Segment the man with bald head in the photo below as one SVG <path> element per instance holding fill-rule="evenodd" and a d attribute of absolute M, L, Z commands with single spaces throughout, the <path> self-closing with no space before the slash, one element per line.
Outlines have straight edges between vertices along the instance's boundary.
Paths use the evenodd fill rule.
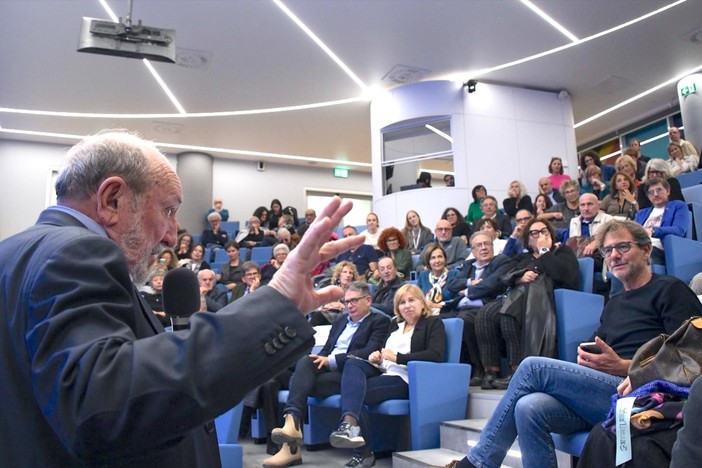
<path fill-rule="evenodd" d="M 227 303 L 227 291 L 220 289 L 215 286 L 216 282 L 214 271 L 208 269 L 200 270 L 197 274 L 200 290 L 199 288 L 201 306 L 200 311 L 216 312 L 223 308 Z"/>
<path fill-rule="evenodd" d="M 578 258 L 585 257 L 593 257 L 595 261 L 595 272 L 602 271 L 603 261 L 601 256 L 597 255 L 600 245 L 596 233 L 608 222 L 614 218 L 610 215 L 600 211 L 600 202 L 597 196 L 591 193 L 587 193 L 580 196 L 579 201 L 579 207 L 580 215 L 571 219 L 569 227 L 564 234 L 565 243 L 574 250 Z"/>
<path fill-rule="evenodd" d="M 565 199 L 558 190 L 553 189 L 551 180 L 547 177 L 543 177 L 538 180 L 539 193 L 548 196 L 551 201 L 553 205 L 563 202 Z"/>
<path fill-rule="evenodd" d="M 309 272 L 317 265 L 364 241 L 359 235 L 326 244 L 336 226 L 353 206 L 334 197 L 268 285 L 213 314 L 196 313 L 189 319 L 189 329 L 166 334 L 135 288 L 147 278 L 153 254 L 176 243 L 177 226 L 176 213 L 183 201 L 183 190 L 178 175 L 154 145 L 128 133 L 115 131 L 87 137 L 69 150 L 65 167 L 60 171 L 56 183 L 57 205 L 42 211 L 35 226 L 0 242 L 0 316 L 5 326 L 0 329 L 0 395 L 5 419 L 27 423 L 5 425 L 0 430 L 0 452 L 4 461 L 15 466 L 64 467 L 68 466 L 193 467 L 220 466 L 220 457 L 213 419 L 233 407 L 251 390 L 289 367 L 314 344 L 313 332 L 304 314 L 340 297 L 343 291 L 336 286 L 314 291 Z"/>
<path fill-rule="evenodd" d="M 449 221 L 441 219 L 436 223 L 435 230 L 435 242 L 440 244 L 444 249 L 446 253 L 446 265 L 448 269 L 453 269 L 460 266 L 464 260 L 468 257 L 469 253 L 465 242 L 459 237 L 452 237 L 452 227 Z M 424 264 L 424 254 L 426 250 L 431 244 L 425 246 L 420 255 L 417 264 L 417 271 L 428 269 Z"/>

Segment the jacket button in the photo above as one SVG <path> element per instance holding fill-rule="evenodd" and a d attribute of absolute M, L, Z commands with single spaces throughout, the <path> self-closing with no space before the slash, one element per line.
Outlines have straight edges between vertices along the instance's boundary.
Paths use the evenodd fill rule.
<path fill-rule="evenodd" d="M 264 346 L 264 349 L 267 354 L 272 355 L 276 353 L 277 351 L 275 347 L 270 343 L 266 343 Z"/>
<path fill-rule="evenodd" d="M 277 338 L 274 338 L 272 341 L 272 345 L 278 350 L 280 350 L 284 348 L 284 344 Z"/>
<path fill-rule="evenodd" d="M 280 332 L 278 336 L 278 340 L 284 344 L 286 344 L 291 341 L 290 340 L 285 334 L 284 332 Z"/>
<path fill-rule="evenodd" d="M 285 335 L 290 338 L 295 338 L 297 334 L 297 332 L 295 328 L 291 326 L 286 326 L 284 330 Z"/>
<path fill-rule="evenodd" d="M 213 433 L 215 429 L 215 426 L 214 421 L 208 421 L 205 425 L 205 431 L 209 434 Z"/>

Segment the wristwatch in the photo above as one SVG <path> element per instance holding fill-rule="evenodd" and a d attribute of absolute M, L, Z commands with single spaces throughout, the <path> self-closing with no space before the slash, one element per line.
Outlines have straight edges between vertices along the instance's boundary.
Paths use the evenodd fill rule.
<path fill-rule="evenodd" d="M 550 252 L 550 249 L 545 247 L 542 247 L 540 250 L 540 254 L 542 254 L 542 255 L 548 252 Z"/>

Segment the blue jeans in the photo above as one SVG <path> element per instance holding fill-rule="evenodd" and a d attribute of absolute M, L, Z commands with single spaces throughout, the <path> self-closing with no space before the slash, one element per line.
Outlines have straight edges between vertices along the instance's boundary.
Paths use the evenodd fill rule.
<path fill-rule="evenodd" d="M 339 393 L 341 378 L 341 373 L 335 370 L 331 370 L 327 368 L 319 369 L 315 366 L 308 354 L 299 359 L 290 380 L 288 399 L 283 411 L 284 414 L 292 414 L 302 420 L 306 414 L 308 396 L 325 397 Z"/>
<path fill-rule="evenodd" d="M 364 402 L 371 405 L 390 399 L 407 399 L 409 395 L 408 386 L 401 377 L 382 375 L 378 369 L 363 361 L 350 359 L 346 361 L 342 375 L 341 386 L 341 417 L 349 415 L 356 419 L 361 429 L 361 434 L 366 441 L 365 445 L 354 450 L 354 453 L 362 453 L 371 446 L 372 435 L 367 413 L 364 409 Z"/>
<path fill-rule="evenodd" d="M 499 467 L 518 434 L 524 467 L 557 467 L 557 462 L 551 432 L 566 434 L 588 430 L 595 424 L 605 419 L 611 404 L 611 395 L 616 393 L 616 387 L 623 379 L 573 363 L 542 357 L 528 357 L 521 364 L 515 373 L 505 394 L 482 432 L 478 444 L 469 451 L 467 459 L 477 467 Z"/>

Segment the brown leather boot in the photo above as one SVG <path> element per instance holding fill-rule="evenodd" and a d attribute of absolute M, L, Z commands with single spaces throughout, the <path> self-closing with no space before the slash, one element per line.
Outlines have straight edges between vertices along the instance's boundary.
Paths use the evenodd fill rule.
<path fill-rule="evenodd" d="M 300 446 L 284 443 L 280 451 L 275 455 L 263 461 L 263 468 L 279 468 L 293 466 L 302 464 L 301 450 Z"/>
<path fill-rule="evenodd" d="M 273 442 L 280 445 L 284 443 L 298 445 L 302 445 L 303 436 L 301 431 L 299 418 L 289 413 L 284 416 L 285 422 L 282 428 L 274 428 L 271 435 Z"/>

